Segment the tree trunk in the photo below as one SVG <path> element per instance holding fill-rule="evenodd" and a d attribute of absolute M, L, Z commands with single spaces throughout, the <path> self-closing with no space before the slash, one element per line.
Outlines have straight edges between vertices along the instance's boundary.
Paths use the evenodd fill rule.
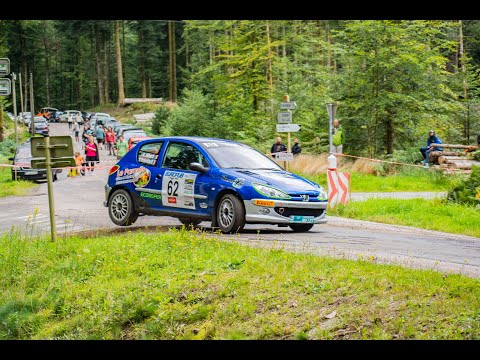
<path fill-rule="evenodd" d="M 125 39 L 125 20 L 122 20 L 122 50 L 123 48 L 122 55 L 122 69 L 123 73 L 124 89 L 124 96 L 126 96 L 126 90 L 127 78 L 126 69 L 125 56 L 126 52 Z"/>
<path fill-rule="evenodd" d="M 325 25 L 326 30 L 326 34 L 327 50 L 327 61 L 326 63 L 327 67 L 331 67 L 331 51 L 330 47 L 331 43 L 330 38 L 330 33 L 329 22 L 330 21 L 326 20 L 326 27 Z"/>
<path fill-rule="evenodd" d="M 29 95 L 28 88 L 28 81 L 27 64 L 26 59 L 23 60 L 24 76 L 24 93 L 25 105 L 24 103 L 25 108 L 25 112 L 28 112 L 28 104 L 29 100 L 28 93 Z"/>
<path fill-rule="evenodd" d="M 148 97 L 151 98 L 152 98 L 152 83 L 150 75 L 148 78 Z"/>
<path fill-rule="evenodd" d="M 19 87 L 20 97 L 20 101 L 22 116 L 20 117 L 21 119 L 21 125 L 23 128 L 24 124 L 23 118 L 25 110 L 23 98 L 22 81 L 22 76 L 21 71 L 20 69 L 19 76 Z"/>
<path fill-rule="evenodd" d="M 272 63 L 272 59 L 270 43 L 270 31 L 269 22 L 270 21 L 266 20 L 266 31 L 267 51 L 267 55 L 268 75 L 269 89 L 270 93 L 270 97 L 273 98 L 273 78 Z"/>
<path fill-rule="evenodd" d="M 471 160 L 467 157 L 463 156 L 447 156 L 443 155 L 438 157 L 438 163 L 441 164 L 449 164 L 453 162 L 453 161 L 462 160 Z"/>
<path fill-rule="evenodd" d="M 284 64 L 283 65 L 283 81 L 285 82 L 286 86 L 286 91 L 288 94 L 288 83 L 287 66 L 287 62 L 286 43 L 286 33 L 285 26 L 282 26 L 282 35 L 283 39 L 282 48 L 282 56 Z"/>
<path fill-rule="evenodd" d="M 478 161 L 473 161 L 459 160 L 455 160 L 451 162 L 451 167 L 457 169 L 463 169 L 467 170 L 472 168 L 473 165 L 478 166 L 480 166 L 480 162 Z"/>
<path fill-rule="evenodd" d="M 462 20 L 459 20 L 459 46 L 461 66 L 462 75 L 463 91 L 463 97 L 465 101 L 468 99 L 468 92 L 467 94 L 468 87 L 466 75 L 466 61 L 464 49 L 463 32 L 463 27 Z M 470 139 L 470 120 L 469 116 L 466 116 L 464 124 L 464 135 L 468 143 Z"/>
<path fill-rule="evenodd" d="M 108 53 L 108 39 L 106 34 L 104 34 L 103 42 L 104 48 L 104 95 L 105 103 L 109 103 L 109 74 Z"/>
<path fill-rule="evenodd" d="M 45 54 L 45 88 L 46 94 L 45 92 L 46 98 L 47 106 L 51 107 L 50 98 L 50 88 L 49 84 L 50 68 L 50 58 L 48 50 L 48 42 L 46 34 L 46 29 L 44 26 L 43 31 L 43 42 Z"/>
<path fill-rule="evenodd" d="M 103 85 L 102 78 L 103 78 L 102 73 L 100 57 L 100 46 L 99 33 L 97 25 L 95 24 L 93 31 L 94 31 L 95 47 L 96 64 L 97 68 L 97 82 L 99 94 L 99 102 L 101 105 L 105 104 L 104 97 Z"/>
<path fill-rule="evenodd" d="M 394 144 L 394 124 L 392 114 L 388 113 L 387 124 L 386 144 L 387 152 L 388 156 L 393 154 Z"/>
<path fill-rule="evenodd" d="M 117 104 L 123 107 L 125 99 L 124 86 L 123 78 L 122 57 L 120 43 L 119 20 L 115 20 L 115 39 L 116 57 L 117 65 L 118 87 L 118 97 Z"/>
<path fill-rule="evenodd" d="M 3 107 L 3 103 L 0 103 L 0 142 L 3 142 L 4 140 L 4 116 Z M 33 117 L 32 120 L 33 122 Z"/>
<path fill-rule="evenodd" d="M 168 24 L 169 50 L 169 100 L 175 103 L 177 99 L 176 78 L 176 56 L 175 33 L 175 23 L 169 19 Z"/>

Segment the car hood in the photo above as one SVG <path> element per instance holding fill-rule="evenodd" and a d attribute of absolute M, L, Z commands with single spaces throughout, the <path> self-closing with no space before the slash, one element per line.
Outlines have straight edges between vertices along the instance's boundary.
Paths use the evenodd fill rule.
<path fill-rule="evenodd" d="M 306 179 L 301 178 L 293 174 L 283 170 L 279 171 L 273 170 L 258 170 L 254 169 L 250 170 L 244 169 L 222 169 L 222 172 L 232 180 L 239 178 L 242 178 L 251 182 L 272 186 L 286 192 L 291 195 L 296 194 L 305 194 L 309 193 L 318 195 L 319 189 L 314 183 Z"/>

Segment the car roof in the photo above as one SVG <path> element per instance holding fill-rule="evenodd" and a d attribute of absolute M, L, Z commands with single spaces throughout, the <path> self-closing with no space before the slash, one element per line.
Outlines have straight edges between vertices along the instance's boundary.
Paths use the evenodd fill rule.
<path fill-rule="evenodd" d="M 161 140 L 165 141 L 165 140 L 169 141 L 174 140 L 185 140 L 193 142 L 199 144 L 213 142 L 221 142 L 231 144 L 235 144 L 244 146 L 248 146 L 247 145 L 233 140 L 217 138 L 213 138 L 196 136 L 168 136 L 164 137 L 150 137 L 152 138 L 145 140 L 148 142 L 153 142 L 156 140 Z"/>

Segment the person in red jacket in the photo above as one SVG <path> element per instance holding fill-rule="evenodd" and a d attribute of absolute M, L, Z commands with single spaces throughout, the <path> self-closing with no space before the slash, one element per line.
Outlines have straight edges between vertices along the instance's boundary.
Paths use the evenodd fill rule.
<path fill-rule="evenodd" d="M 116 141 L 115 136 L 115 134 L 112 128 L 113 127 L 108 127 L 107 131 L 105 135 L 105 141 L 107 148 L 109 151 L 109 155 L 111 155 L 115 156 L 115 148 L 114 146 Z"/>

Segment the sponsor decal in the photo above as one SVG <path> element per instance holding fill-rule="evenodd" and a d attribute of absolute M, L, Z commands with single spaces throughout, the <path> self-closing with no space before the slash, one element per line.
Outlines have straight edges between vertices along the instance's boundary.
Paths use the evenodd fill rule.
<path fill-rule="evenodd" d="M 202 144 L 206 147 L 218 147 L 220 146 L 216 143 L 212 142 L 206 142 Z"/>
<path fill-rule="evenodd" d="M 229 182 L 233 183 L 233 179 L 231 179 L 226 175 L 222 175 L 221 178 L 221 180 L 228 182 Z"/>
<path fill-rule="evenodd" d="M 242 178 L 238 178 L 233 181 L 232 186 L 235 188 L 240 188 L 244 185 L 245 181 L 246 180 Z"/>
<path fill-rule="evenodd" d="M 113 174 L 119 170 L 120 166 L 119 165 L 115 165 L 110 169 L 109 174 L 109 176 Z"/>
<path fill-rule="evenodd" d="M 133 182 L 136 187 L 145 187 L 149 183 L 151 176 L 150 170 L 146 168 L 142 168 L 142 170 L 134 174 Z"/>
<path fill-rule="evenodd" d="M 202 202 L 199 204 L 200 208 L 205 209 L 209 206 L 208 205 L 206 202 Z"/>
<path fill-rule="evenodd" d="M 262 206 L 273 207 L 275 206 L 275 202 L 271 200 L 267 200 L 257 199 L 258 200 L 254 200 L 254 204 L 258 206 Z"/>
<path fill-rule="evenodd" d="M 161 198 L 162 198 L 160 194 L 156 194 L 145 192 L 140 192 L 140 197 L 153 199 L 157 200 L 161 200 Z"/>
<path fill-rule="evenodd" d="M 179 171 L 175 171 L 167 170 L 162 178 L 162 204 L 166 206 L 191 209 L 195 209 L 194 191 L 197 174 L 187 173 Z"/>
<path fill-rule="evenodd" d="M 144 167 L 137 168 L 132 168 L 118 169 L 116 179 L 116 185 L 135 182 L 139 183 L 138 187 L 143 187 L 147 185 L 150 179 L 150 171 Z M 136 176 L 137 173 L 142 175 Z M 146 172 L 149 175 L 145 175 Z M 148 181 L 146 180 L 148 176 Z M 140 177 L 145 176 L 142 178 Z"/>

